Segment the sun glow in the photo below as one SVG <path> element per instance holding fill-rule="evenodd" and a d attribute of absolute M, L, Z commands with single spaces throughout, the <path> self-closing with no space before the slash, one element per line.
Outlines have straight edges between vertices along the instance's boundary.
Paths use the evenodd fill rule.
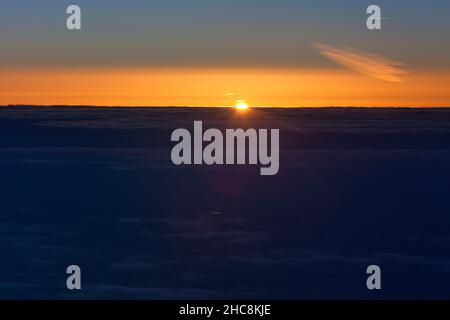
<path fill-rule="evenodd" d="M 382 81 L 358 73 L 340 69 L 238 69 L 226 68 L 208 69 L 132 68 L 128 69 L 112 68 L 42 68 L 27 68 L 9 69 L 0 67 L 0 105 L 17 104 L 48 105 L 141 106 L 227 106 L 242 114 L 250 111 L 257 106 L 284 107 L 359 106 L 382 107 L 437 107 L 450 105 L 450 96 L 447 89 L 450 85 L 450 70 L 435 71 L 431 70 L 414 70 L 402 76 L 403 82 L 395 82 Z M 247 99 L 252 104 L 245 110 L 247 103 L 237 99 Z"/>
<path fill-rule="evenodd" d="M 235 108 L 239 110 L 245 110 L 249 109 L 249 107 L 247 103 L 243 100 L 236 100 L 236 104 Z"/>

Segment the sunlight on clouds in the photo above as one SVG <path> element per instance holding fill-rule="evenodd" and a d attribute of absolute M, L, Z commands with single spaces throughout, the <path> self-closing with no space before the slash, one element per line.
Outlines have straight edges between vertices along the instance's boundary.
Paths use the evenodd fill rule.
<path fill-rule="evenodd" d="M 401 82 L 404 80 L 399 76 L 406 74 L 407 72 L 400 68 L 400 63 L 384 57 L 374 54 L 347 47 L 340 48 L 322 44 L 314 44 L 315 48 L 325 57 L 347 68 L 383 81 L 394 82 Z"/>

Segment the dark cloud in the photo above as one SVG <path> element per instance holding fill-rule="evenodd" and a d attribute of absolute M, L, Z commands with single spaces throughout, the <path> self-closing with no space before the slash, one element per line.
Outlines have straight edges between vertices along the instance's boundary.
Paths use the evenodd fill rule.
<path fill-rule="evenodd" d="M 0 191 L 2 195 L 0 233 L 0 247 L 2 254 L 0 296 L 4 298 L 135 298 L 156 299 L 179 298 L 243 298 L 254 299 L 373 298 L 365 287 L 365 269 L 370 263 L 382 266 L 384 290 L 377 298 L 450 298 L 447 281 L 450 277 L 448 246 L 449 205 L 447 198 L 450 176 L 450 114 L 448 110 L 385 109 L 257 110 L 245 121 L 237 119 L 229 110 L 217 110 L 78 109 L 0 108 L 0 126 L 9 132 L 0 138 Z M 210 125 L 219 127 L 276 126 L 281 129 L 281 166 L 279 175 L 266 179 L 250 168 L 220 167 L 190 169 L 172 166 L 168 159 L 170 131 L 176 126 L 188 127 L 194 119 L 205 119 Z M 65 288 L 65 269 L 70 263 L 82 266 L 85 291 L 72 295 Z"/>

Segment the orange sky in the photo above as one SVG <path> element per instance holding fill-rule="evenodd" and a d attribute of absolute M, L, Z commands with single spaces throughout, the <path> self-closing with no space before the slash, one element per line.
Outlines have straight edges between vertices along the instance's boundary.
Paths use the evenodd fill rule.
<path fill-rule="evenodd" d="M 402 82 L 387 82 L 341 68 L 327 69 L 198 69 L 94 69 L 26 69 L 0 70 L 0 105 L 17 104 L 52 105 L 101 105 L 124 106 L 224 106 L 233 105 L 235 100 L 244 99 L 252 106 L 417 106 L 450 106 L 450 72 L 446 71 L 441 72 L 420 70 L 410 71 L 402 77 Z M 226 95 L 232 92 L 236 95 Z"/>

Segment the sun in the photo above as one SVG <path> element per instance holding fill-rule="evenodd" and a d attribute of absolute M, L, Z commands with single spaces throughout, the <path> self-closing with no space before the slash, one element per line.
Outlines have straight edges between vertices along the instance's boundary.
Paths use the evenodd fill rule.
<path fill-rule="evenodd" d="M 236 100 L 236 103 L 235 108 L 239 110 L 248 110 L 249 108 L 248 104 L 243 100 Z"/>

